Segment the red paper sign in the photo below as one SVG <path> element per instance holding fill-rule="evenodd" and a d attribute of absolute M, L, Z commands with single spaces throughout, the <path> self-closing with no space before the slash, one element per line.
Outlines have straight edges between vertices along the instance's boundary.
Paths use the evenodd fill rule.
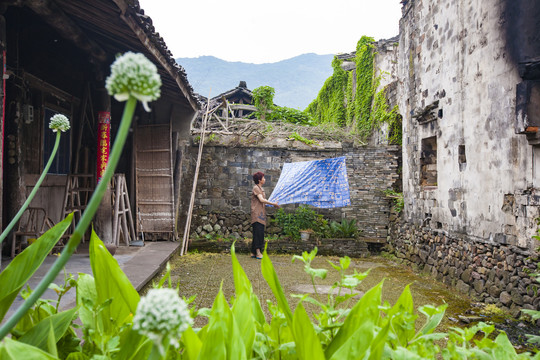
<path fill-rule="evenodd" d="M 98 137 L 97 156 L 98 154 L 97 163 L 97 183 L 100 182 L 109 160 L 110 140 L 110 112 L 98 112 Z"/>

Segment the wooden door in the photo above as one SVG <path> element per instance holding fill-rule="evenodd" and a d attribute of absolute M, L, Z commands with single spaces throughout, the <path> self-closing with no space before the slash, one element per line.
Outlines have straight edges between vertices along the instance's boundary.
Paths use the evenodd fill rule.
<path fill-rule="evenodd" d="M 174 217 L 173 174 L 171 136 L 171 129 L 170 124 L 161 124 L 159 125 L 145 125 L 137 126 L 135 137 L 135 163 L 137 219 L 137 232 L 143 232 L 146 239 L 174 239 Z"/>

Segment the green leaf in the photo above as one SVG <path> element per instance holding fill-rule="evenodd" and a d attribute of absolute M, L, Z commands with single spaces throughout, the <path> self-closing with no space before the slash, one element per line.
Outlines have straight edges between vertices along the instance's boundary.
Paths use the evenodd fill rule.
<path fill-rule="evenodd" d="M 353 334 L 342 344 L 337 351 L 335 351 L 330 359 L 335 360 L 348 360 L 363 359 L 370 348 L 370 344 L 374 336 L 375 323 L 371 322 L 365 322 L 359 326 Z"/>
<path fill-rule="evenodd" d="M 0 359 L 5 360 L 17 360 L 21 359 L 30 360 L 58 360 L 58 358 L 36 347 L 5 337 L 0 345 Z"/>
<path fill-rule="evenodd" d="M 501 332 L 496 338 L 494 342 L 497 346 L 493 350 L 493 355 L 495 359 L 511 359 L 516 358 L 517 354 L 513 346 L 504 332 Z"/>
<path fill-rule="evenodd" d="M 422 334 L 423 335 L 431 333 L 439 324 L 444 316 L 445 311 L 448 305 L 449 304 L 444 304 L 437 307 L 434 307 L 430 305 L 426 305 L 419 308 L 418 307 L 418 311 L 428 317 L 426 323 L 420 330 L 418 334 Z"/>
<path fill-rule="evenodd" d="M 46 346 L 47 348 L 47 352 L 56 357 L 58 357 L 58 353 L 56 345 L 57 340 L 55 336 L 54 330 L 52 325 L 49 321 L 49 330 L 47 336 Z"/>
<path fill-rule="evenodd" d="M 184 345 L 185 353 L 187 360 L 197 360 L 202 346 L 202 342 L 190 326 L 182 335 Z"/>
<path fill-rule="evenodd" d="M 136 331 L 131 328 L 121 334 L 120 339 L 120 348 L 116 356 L 115 360 L 146 360 L 148 359 L 152 349 L 153 342 L 145 336 L 141 335 Z"/>
<path fill-rule="evenodd" d="M 74 317 L 77 307 L 51 316 L 44 319 L 38 323 L 17 340 L 20 342 L 37 347 L 45 351 L 50 350 L 50 344 L 48 344 L 51 328 L 54 335 L 53 339 L 55 344 L 65 333 L 69 327 Z"/>
<path fill-rule="evenodd" d="M 231 257 L 232 261 L 235 290 L 236 296 L 238 297 L 242 294 L 246 293 L 247 294 L 252 294 L 252 287 L 250 282 L 248 278 L 240 264 L 236 256 L 235 251 L 235 244 L 233 243 L 231 247 Z"/>
<path fill-rule="evenodd" d="M 385 346 L 387 344 L 387 340 L 390 329 L 390 322 L 387 322 L 386 326 L 379 330 L 375 338 L 371 341 L 370 348 L 370 355 L 369 359 L 371 360 L 382 359 L 383 357 Z"/>
<path fill-rule="evenodd" d="M 95 322 L 93 309 L 97 303 L 97 292 L 94 278 L 90 275 L 81 273 L 79 273 L 78 279 L 76 296 L 77 304 L 79 308 L 79 316 L 82 323 L 85 328 L 90 329 L 95 329 Z"/>
<path fill-rule="evenodd" d="M 365 293 L 364 295 L 351 310 L 344 323 L 332 341 L 326 349 L 325 354 L 327 358 L 331 358 L 336 351 L 354 334 L 360 326 L 364 326 L 366 324 L 378 324 L 380 314 L 379 307 L 383 301 L 381 301 L 383 280 L 377 285 Z"/>
<path fill-rule="evenodd" d="M 302 360 L 324 360 L 325 358 L 323 350 L 320 341 L 306 312 L 301 302 L 296 307 L 293 319 L 293 335 L 295 340 L 298 357 Z"/>
<path fill-rule="evenodd" d="M 536 320 L 540 319 L 540 311 L 527 309 L 522 309 L 521 312 L 530 316 L 531 316 L 532 320 Z"/>
<path fill-rule="evenodd" d="M 279 307 L 284 314 L 287 320 L 288 324 L 292 324 L 292 313 L 283 290 L 276 273 L 274 268 L 265 248 L 261 265 L 262 271 L 263 276 L 270 287 L 277 301 Z"/>
<path fill-rule="evenodd" d="M 103 315 L 105 319 L 111 319 L 112 321 L 104 321 L 107 333 L 115 334 L 118 328 L 131 316 L 135 313 L 140 298 L 138 293 L 120 267 L 117 262 L 106 248 L 104 244 L 98 237 L 96 233 L 92 231 L 90 243 L 90 260 L 98 297 L 98 303 L 101 304 L 107 300 L 112 299 L 111 305 L 103 310 Z"/>
<path fill-rule="evenodd" d="M 169 262 L 167 262 L 166 267 L 166 272 L 163 276 L 158 283 L 157 288 L 162 288 L 166 280 L 167 281 L 170 289 L 172 284 L 171 275 L 171 267 Z"/>
<path fill-rule="evenodd" d="M 206 332 L 201 339 L 203 343 L 198 359 L 240 359 L 238 360 L 246 359 L 245 346 L 242 340 L 240 332 L 234 318 L 221 289 L 220 290 L 214 301 L 210 318 L 206 328 Z"/>
<path fill-rule="evenodd" d="M 252 309 L 252 313 L 254 317 L 254 318 L 260 326 L 262 326 L 266 323 L 266 319 L 263 311 L 258 298 L 255 294 L 252 294 L 251 299 Z"/>
<path fill-rule="evenodd" d="M 256 327 L 255 320 L 252 314 L 251 309 L 251 304 L 250 297 L 247 293 L 243 293 L 238 297 L 237 297 L 234 303 L 232 311 L 234 316 L 235 321 L 238 326 L 239 331 L 245 347 L 246 358 L 251 358 L 252 349 L 255 338 L 256 332 Z"/>
<path fill-rule="evenodd" d="M 83 353 L 81 352 L 72 352 L 67 356 L 66 360 L 89 360 L 89 357 Z"/>
<path fill-rule="evenodd" d="M 339 271 L 343 270 L 341 269 L 343 268 L 335 264 L 331 261 L 327 260 L 327 261 L 335 270 Z"/>
<path fill-rule="evenodd" d="M 11 262 L 0 274 L 0 304 L 0 321 L 3 319 L 20 290 L 28 281 L 42 263 L 72 222 L 73 214 L 69 214 L 65 219 L 50 229 L 31 245 L 17 256 Z"/>
<path fill-rule="evenodd" d="M 413 298 L 410 289 L 410 283 L 404 289 L 395 305 L 389 310 L 386 317 L 382 320 L 381 327 L 385 321 L 391 321 L 392 327 L 400 345 L 405 347 L 410 340 L 414 338 L 415 334 L 415 321 L 417 317 L 414 313 Z"/>
<path fill-rule="evenodd" d="M 340 263 L 342 269 L 345 270 L 349 267 L 351 262 L 351 258 L 347 256 L 345 256 L 339 259 Z"/>
<path fill-rule="evenodd" d="M 316 269 L 312 268 L 309 266 L 305 266 L 305 272 L 311 276 L 312 277 L 316 277 L 320 278 L 324 280 L 326 277 L 328 270 L 326 269 Z"/>

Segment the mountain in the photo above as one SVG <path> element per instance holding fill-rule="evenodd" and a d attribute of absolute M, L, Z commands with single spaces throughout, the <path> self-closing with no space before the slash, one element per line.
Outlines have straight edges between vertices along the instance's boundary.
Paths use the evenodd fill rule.
<path fill-rule="evenodd" d="M 195 58 L 177 58 L 176 60 L 186 71 L 188 80 L 196 92 L 207 97 L 211 88 L 211 98 L 234 88 L 239 85 L 239 81 L 246 81 L 248 89 L 253 90 L 260 86 L 272 86 L 275 90 L 274 104 L 304 110 L 317 96 L 326 79 L 331 76 L 333 71 L 331 65 L 334 55 L 319 55 L 310 53 L 273 63 L 257 64 L 238 62 L 228 62 L 212 56 L 203 56 Z"/>

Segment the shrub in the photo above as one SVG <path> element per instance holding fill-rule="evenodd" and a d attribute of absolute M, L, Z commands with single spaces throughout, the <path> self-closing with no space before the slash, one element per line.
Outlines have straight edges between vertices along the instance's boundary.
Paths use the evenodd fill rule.
<path fill-rule="evenodd" d="M 312 229 L 318 236 L 324 236 L 327 224 L 326 220 L 324 220 L 322 215 L 318 214 L 312 209 L 305 205 L 301 205 L 293 212 L 285 212 L 282 207 L 276 213 L 274 221 L 281 228 L 283 233 L 296 241 L 300 239 L 300 235 L 299 231 L 302 230 Z"/>
<path fill-rule="evenodd" d="M 356 220 L 352 219 L 350 221 L 344 218 L 340 223 L 333 221 L 330 223 L 331 235 L 333 237 L 351 238 L 355 238 L 358 233 L 358 229 L 356 225 Z"/>

